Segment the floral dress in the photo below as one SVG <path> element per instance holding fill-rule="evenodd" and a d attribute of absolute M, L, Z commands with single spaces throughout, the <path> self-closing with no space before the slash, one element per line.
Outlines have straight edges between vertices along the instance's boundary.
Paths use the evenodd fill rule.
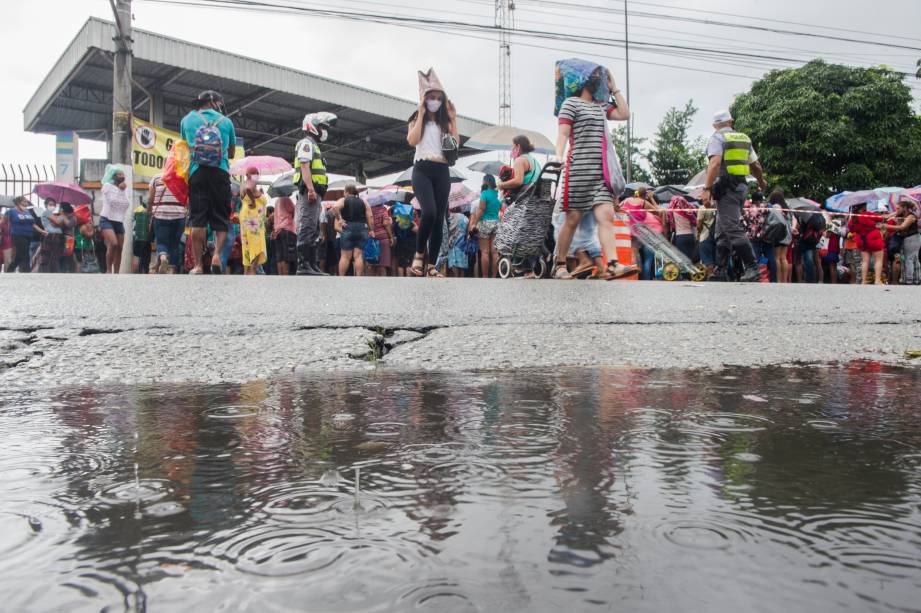
<path fill-rule="evenodd" d="M 248 266 L 265 263 L 267 258 L 266 251 L 266 213 L 268 198 L 264 192 L 254 202 L 250 196 L 244 197 L 242 206 L 239 213 L 243 266 Z"/>

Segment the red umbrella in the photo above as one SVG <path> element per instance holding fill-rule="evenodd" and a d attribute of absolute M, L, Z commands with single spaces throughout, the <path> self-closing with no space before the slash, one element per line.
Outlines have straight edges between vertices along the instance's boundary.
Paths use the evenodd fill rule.
<path fill-rule="evenodd" d="M 67 202 L 73 205 L 90 204 L 93 202 L 93 197 L 77 185 L 69 183 L 56 181 L 54 182 L 38 183 L 32 192 L 42 198 L 49 199 L 53 199 L 57 202 Z"/>

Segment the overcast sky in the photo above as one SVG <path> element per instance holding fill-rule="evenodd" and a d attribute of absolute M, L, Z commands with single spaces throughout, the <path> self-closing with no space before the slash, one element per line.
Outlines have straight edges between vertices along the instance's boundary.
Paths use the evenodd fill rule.
<path fill-rule="evenodd" d="M 492 123 L 498 118 L 498 49 L 495 41 L 381 25 L 336 21 L 323 18 L 179 7 L 134 0 L 135 27 L 281 64 L 409 99 L 417 98 L 416 70 L 434 65 L 460 112 Z M 0 106 L 0 162 L 54 162 L 53 137 L 24 133 L 22 108 L 89 15 L 112 19 L 108 0 L 19 0 L 5 2 L 0 32 L 0 62 L 5 76 Z M 774 0 L 770 3 L 740 0 L 631 0 L 631 11 L 738 22 L 743 18 L 683 10 L 720 11 L 816 25 L 816 30 L 834 35 L 921 46 L 921 0 L 882 0 L 851 3 L 838 0 Z M 631 95 L 637 134 L 650 137 L 667 108 L 693 98 L 700 108 L 694 131 L 706 134 L 713 110 L 728 106 L 735 94 L 746 91 L 752 81 L 766 71 L 762 68 L 713 64 L 687 56 L 663 55 L 631 49 Z M 821 56 L 854 64 L 886 64 L 904 71 L 913 70 L 919 52 L 635 16 L 631 17 L 632 40 L 711 48 L 734 47 L 756 53 L 785 57 Z M 612 58 L 623 57 L 623 46 L 599 47 L 557 40 L 530 39 L 522 42 L 556 49 L 513 46 L 513 124 L 553 136 L 553 68 L 555 60 L 576 55 L 605 64 L 613 71 L 620 87 L 626 87 L 625 62 Z M 573 4 L 609 7 L 609 12 L 563 9 L 558 2 L 519 0 L 515 14 L 518 28 L 582 33 L 587 36 L 623 39 L 623 27 L 622 0 L 562 0 Z M 490 0 L 340 0 L 327 7 L 482 23 L 492 22 L 492 8 Z M 85 157 L 100 157 L 105 150 L 84 141 L 80 153 Z M 754 20 L 750 23 L 785 29 L 806 30 L 800 26 Z M 826 30 L 821 27 L 867 30 L 865 34 Z M 917 99 L 921 83 L 913 79 Z M 721 74 L 690 71 L 691 67 Z M 684 67 L 653 66 L 650 62 Z"/>

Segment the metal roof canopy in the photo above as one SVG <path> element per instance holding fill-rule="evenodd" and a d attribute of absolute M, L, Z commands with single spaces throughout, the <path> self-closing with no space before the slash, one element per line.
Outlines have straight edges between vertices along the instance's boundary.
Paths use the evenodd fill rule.
<path fill-rule="evenodd" d="M 405 142 L 407 120 L 417 107 L 416 103 L 297 70 L 198 45 L 141 30 L 134 30 L 133 93 L 135 115 L 151 122 L 152 98 L 162 102 L 162 127 L 178 131 L 180 121 L 199 92 L 208 88 L 221 92 L 247 153 L 293 158 L 294 145 L 303 136 L 300 127 L 305 113 L 330 110 L 340 118 L 323 149 L 330 172 L 355 176 L 375 176 L 402 171 L 412 163 L 413 152 Z M 114 23 L 96 18 L 89 18 L 23 109 L 25 130 L 42 133 L 73 130 L 87 137 L 108 139 L 112 123 L 113 55 L 116 31 Z M 464 117 L 457 118 L 462 139 L 491 124 Z M 462 148 L 462 155 L 479 152 Z"/>

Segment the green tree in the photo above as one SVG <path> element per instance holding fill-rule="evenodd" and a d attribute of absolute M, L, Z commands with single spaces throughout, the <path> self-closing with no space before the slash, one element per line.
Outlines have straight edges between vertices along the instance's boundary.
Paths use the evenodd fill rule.
<path fill-rule="evenodd" d="M 702 137 L 692 140 L 689 133 L 698 110 L 694 105 L 693 100 L 689 100 L 683 109 L 672 107 L 667 111 L 657 130 L 651 149 L 647 155 L 656 185 L 682 185 L 706 166 L 705 143 Z"/>
<path fill-rule="evenodd" d="M 883 68 L 857 68 L 832 64 L 817 60 L 800 68 L 773 71 L 754 84 L 749 92 L 738 97 L 732 107 L 736 129 L 747 133 L 753 140 L 771 184 L 784 188 L 789 194 L 823 200 L 834 193 L 885 186 L 907 186 L 921 183 L 921 121 L 912 111 L 912 94 L 902 75 Z"/>
<path fill-rule="evenodd" d="M 641 162 L 645 155 L 647 138 L 639 138 L 634 134 L 631 139 L 632 147 L 632 181 L 637 182 L 652 183 L 652 178 L 650 173 Z M 613 142 L 615 148 L 620 158 L 622 170 L 625 178 L 627 174 L 627 125 L 624 123 L 618 125 L 612 130 Z"/>

